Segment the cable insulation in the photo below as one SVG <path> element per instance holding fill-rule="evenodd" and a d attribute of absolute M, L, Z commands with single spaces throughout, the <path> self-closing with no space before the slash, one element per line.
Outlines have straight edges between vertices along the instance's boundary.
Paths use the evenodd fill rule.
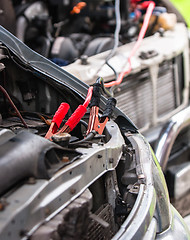
<path fill-rule="evenodd" d="M 120 73 L 116 81 L 108 82 L 110 83 L 105 83 L 105 87 L 112 87 L 112 86 L 121 84 L 122 80 L 123 80 L 124 76 L 130 73 L 132 68 L 131 65 L 131 59 L 134 55 L 142 42 L 143 39 L 146 33 L 153 10 L 154 10 L 155 4 L 153 1 L 150 1 L 150 2 L 147 9 L 143 23 L 142 27 L 139 34 L 138 38 L 127 60 L 127 64 L 126 62 L 127 67 L 126 70 Z"/>
<path fill-rule="evenodd" d="M 93 87 L 90 87 L 88 90 L 88 91 L 84 104 L 83 102 L 83 106 L 87 108 L 89 104 L 92 97 Z"/>

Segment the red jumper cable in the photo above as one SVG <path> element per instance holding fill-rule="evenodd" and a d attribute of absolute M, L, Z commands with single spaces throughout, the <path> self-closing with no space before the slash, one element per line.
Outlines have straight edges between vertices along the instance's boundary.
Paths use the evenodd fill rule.
<path fill-rule="evenodd" d="M 48 131 L 46 135 L 45 134 L 45 138 L 49 139 L 55 134 L 65 132 L 69 133 L 68 132 L 72 131 L 79 122 L 86 112 L 92 96 L 92 93 L 93 87 L 88 88 L 88 92 L 87 96 L 83 105 L 79 105 L 79 106 L 71 116 L 62 128 L 57 132 L 57 131 L 60 126 L 70 107 L 69 104 L 66 103 L 62 103 L 59 107 L 54 116 L 52 122 Z"/>
<path fill-rule="evenodd" d="M 122 80 L 123 80 L 124 76 L 130 73 L 132 69 L 131 64 L 131 60 L 134 55 L 139 47 L 145 35 L 149 24 L 150 18 L 152 15 L 153 9 L 154 11 L 155 3 L 152 1 L 147 1 L 143 3 L 142 3 L 144 7 L 147 7 L 147 9 L 143 23 L 142 27 L 139 34 L 137 41 L 134 46 L 128 58 L 127 63 L 127 69 L 119 74 L 119 75 L 116 81 L 108 82 L 110 83 L 105 83 L 105 87 L 109 88 L 110 87 L 121 84 Z"/>
<path fill-rule="evenodd" d="M 61 103 L 61 104 L 55 114 L 53 118 L 49 129 L 45 136 L 45 138 L 50 139 L 52 135 L 56 133 L 61 124 L 69 109 L 70 108 L 69 104 L 65 103 Z"/>
<path fill-rule="evenodd" d="M 72 131 L 80 121 L 81 119 L 85 114 L 87 110 L 87 108 L 90 102 L 92 95 L 93 87 L 91 87 L 88 89 L 88 93 L 87 96 L 83 105 L 79 105 L 78 107 L 67 121 L 64 125 L 57 133 L 57 134 L 61 133 L 66 132 L 68 133 Z"/>

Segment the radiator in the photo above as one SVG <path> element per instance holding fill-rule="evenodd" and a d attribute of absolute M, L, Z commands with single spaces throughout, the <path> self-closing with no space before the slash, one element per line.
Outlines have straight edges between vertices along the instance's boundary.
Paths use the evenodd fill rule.
<path fill-rule="evenodd" d="M 178 81 L 184 77 L 181 70 L 183 67 L 183 59 L 182 54 L 172 59 L 166 61 L 159 65 L 159 70 L 156 81 L 156 96 L 154 97 L 153 92 L 153 85 L 149 69 L 146 69 L 133 75 L 128 76 L 119 86 L 115 91 L 115 96 L 117 100 L 117 105 L 123 112 L 129 116 L 139 129 L 145 128 L 145 126 L 153 125 L 153 121 L 153 116 L 156 116 L 156 120 L 155 125 L 161 116 L 162 117 L 171 112 L 180 105 L 182 100 L 181 91 L 182 86 L 179 84 L 184 81 Z M 153 98 L 155 98 L 156 107 L 153 106 Z"/>
<path fill-rule="evenodd" d="M 139 49 L 132 59 L 132 71 L 114 91 L 114 96 L 117 100 L 117 107 L 121 109 L 136 125 L 143 134 L 146 134 L 146 132 L 160 126 L 170 119 L 175 114 L 188 106 L 189 102 L 189 50 L 188 33 L 184 24 L 178 23 L 172 31 L 166 31 L 162 37 L 159 33 L 144 39 Z M 105 60 L 108 55 L 108 52 L 104 52 L 88 58 L 88 61 L 86 65 L 82 65 L 79 60 L 63 68 L 82 80 L 91 86 L 96 80 L 98 76 L 102 77 L 106 83 L 115 80 L 115 76 L 113 70 L 105 64 Z M 135 41 L 118 47 L 115 55 L 109 60 L 109 64 L 114 68 L 115 72 L 120 73 L 126 68 L 126 61 L 135 43 Z M 153 58 L 145 59 L 140 59 L 141 52 L 146 52 L 152 50 L 159 54 Z M 153 79 L 153 73 L 154 67 L 156 70 L 156 78 Z"/>

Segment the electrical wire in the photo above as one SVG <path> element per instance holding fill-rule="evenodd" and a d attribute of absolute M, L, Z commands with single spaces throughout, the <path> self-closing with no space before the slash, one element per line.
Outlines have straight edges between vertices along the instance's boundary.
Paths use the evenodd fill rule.
<path fill-rule="evenodd" d="M 102 77 L 98 77 L 96 81 L 96 83 L 102 84 L 101 85 L 101 87 L 103 91 L 108 97 L 112 97 L 114 95 L 109 91 L 107 91 L 109 90 L 105 88 L 103 78 Z"/>
<path fill-rule="evenodd" d="M 118 78 L 118 74 L 116 70 L 115 70 L 113 66 L 112 66 L 107 62 L 106 61 L 107 66 L 111 68 L 114 73 L 115 77 L 116 80 Z M 112 86 L 109 90 L 110 93 L 113 98 L 114 94 L 115 86 Z M 106 89 L 105 86 L 104 88 Z"/>
<path fill-rule="evenodd" d="M 0 85 L 0 90 L 5 96 L 8 100 L 11 105 L 14 109 L 20 119 L 23 124 L 25 128 L 29 128 L 28 127 L 26 123 L 22 117 L 19 111 L 11 99 L 9 95 L 5 89 Z"/>
<path fill-rule="evenodd" d="M 69 143 L 69 146 L 76 145 L 84 143 L 86 143 L 91 140 L 93 139 L 96 134 L 96 132 L 94 131 L 90 132 L 86 137 L 87 138 L 83 138 L 82 140 L 80 140 L 73 142 Z"/>
<path fill-rule="evenodd" d="M 105 61 L 96 72 L 96 76 L 97 74 L 102 68 L 105 64 L 112 69 L 115 75 L 116 78 L 116 80 L 118 75 L 113 66 L 111 66 L 108 62 L 115 54 L 119 44 L 119 35 L 121 27 L 121 23 L 120 6 L 120 0 L 115 0 L 115 11 L 116 27 L 114 33 L 114 45 L 113 47 L 106 58 Z"/>
<path fill-rule="evenodd" d="M 149 24 L 150 18 L 152 15 L 153 10 L 155 6 L 155 3 L 152 1 L 150 1 L 144 18 L 143 24 L 141 29 L 137 40 L 127 60 L 127 64 L 126 62 L 127 67 L 126 70 L 125 70 L 119 74 L 118 78 L 114 81 L 107 83 L 105 83 L 105 87 L 111 87 L 117 85 L 119 85 L 122 81 L 125 75 L 129 74 L 130 73 L 132 68 L 131 65 L 131 59 L 134 55 L 139 47 L 145 35 Z"/>
<path fill-rule="evenodd" d="M 115 14 L 116 22 L 116 26 L 114 34 L 114 45 L 111 51 L 107 57 L 105 61 L 106 65 L 109 60 L 110 59 L 113 57 L 119 44 L 119 34 L 121 27 L 121 23 L 120 8 L 120 0 L 115 0 Z"/>
<path fill-rule="evenodd" d="M 87 108 L 89 104 L 92 97 L 93 87 L 90 87 L 88 90 L 88 91 L 84 104 L 83 102 L 83 106 Z"/>

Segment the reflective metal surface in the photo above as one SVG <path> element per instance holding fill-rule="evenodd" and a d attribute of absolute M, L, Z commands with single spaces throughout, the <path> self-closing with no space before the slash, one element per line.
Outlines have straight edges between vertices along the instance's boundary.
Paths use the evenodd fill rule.
<path fill-rule="evenodd" d="M 155 154 L 163 170 L 165 170 L 165 168 L 167 164 L 168 158 L 169 156 L 174 142 L 181 130 L 190 125 L 190 107 L 189 107 L 185 109 L 173 116 L 171 119 L 165 126 L 162 130 L 160 134 L 160 136 L 155 147 Z"/>

